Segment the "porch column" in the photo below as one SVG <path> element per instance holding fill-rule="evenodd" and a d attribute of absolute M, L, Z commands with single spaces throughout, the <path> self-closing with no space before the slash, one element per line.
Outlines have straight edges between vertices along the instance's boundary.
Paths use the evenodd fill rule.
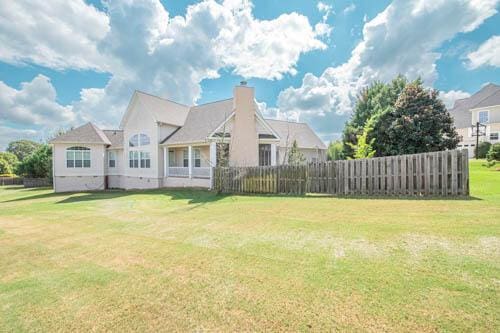
<path fill-rule="evenodd" d="M 192 177 L 192 147 L 190 144 L 188 147 L 188 173 L 190 180 Z"/>
<path fill-rule="evenodd" d="M 164 159 L 163 157 L 164 169 L 164 177 L 167 177 L 168 175 L 168 168 L 169 162 L 168 157 L 169 159 L 168 149 L 165 145 L 163 148 Z"/>
<path fill-rule="evenodd" d="M 270 145 L 271 149 L 271 166 L 275 166 L 277 165 L 276 160 L 276 144 L 272 144 Z"/>
<path fill-rule="evenodd" d="M 214 187 L 214 169 L 216 166 L 216 155 L 217 157 L 216 151 L 217 147 L 216 142 L 211 142 L 210 145 L 210 185 L 212 190 Z"/>

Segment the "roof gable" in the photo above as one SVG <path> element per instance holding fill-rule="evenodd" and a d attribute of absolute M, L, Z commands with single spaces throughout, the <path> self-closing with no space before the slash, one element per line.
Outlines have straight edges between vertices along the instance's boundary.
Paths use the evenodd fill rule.
<path fill-rule="evenodd" d="M 114 149 L 112 148 L 120 149 L 118 148 L 123 148 L 123 141 L 124 143 L 123 135 L 123 131 L 121 130 L 103 130 L 103 132 L 109 140 L 111 142 L 111 146 L 109 148 Z"/>
<path fill-rule="evenodd" d="M 50 143 L 77 143 L 98 144 L 111 145 L 111 142 L 105 134 L 98 127 L 90 122 L 86 124 L 66 132 L 51 140 Z"/>
<path fill-rule="evenodd" d="M 176 126 L 180 126 L 184 125 L 189 110 L 188 106 L 178 103 L 156 96 L 135 90 L 120 124 L 120 129 L 124 128 L 132 112 L 139 110 L 143 112 L 148 112 L 155 122 L 159 122 L 169 124 Z"/>
<path fill-rule="evenodd" d="M 221 101 L 195 106 L 190 109 L 183 126 L 164 141 L 162 143 L 168 142 L 168 144 L 178 144 L 190 142 L 202 142 L 206 140 L 209 135 L 229 118 L 233 112 L 233 98 Z"/>
<path fill-rule="evenodd" d="M 299 148 L 320 149 L 326 149 L 327 147 L 324 143 L 309 126 L 308 124 L 304 123 L 300 123 L 285 121 L 270 119 L 266 119 L 267 123 L 277 132 L 280 138 L 280 147 L 290 147 L 295 139 L 296 140 Z"/>

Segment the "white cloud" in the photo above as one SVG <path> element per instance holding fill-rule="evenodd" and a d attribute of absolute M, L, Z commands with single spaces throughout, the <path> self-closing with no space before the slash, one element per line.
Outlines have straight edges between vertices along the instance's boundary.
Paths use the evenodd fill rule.
<path fill-rule="evenodd" d="M 39 137 L 39 132 L 35 130 L 14 128 L 9 127 L 0 125 L 0 151 L 4 151 L 7 147 L 9 142 L 22 139 L 29 139 L 33 140 L 38 141 Z"/>
<path fill-rule="evenodd" d="M 68 1 L 64 0 L 52 0 L 49 5 L 46 1 L 35 1 L 20 0 L 16 1 L 0 1 L 0 53 L 0 60 L 10 63 L 33 63 L 52 68 L 61 69 L 72 68 L 106 70 L 106 63 L 102 56 L 97 49 L 97 43 L 104 38 L 109 28 L 107 16 L 93 7 L 85 4 L 83 0 Z"/>
<path fill-rule="evenodd" d="M 468 61 L 469 61 L 468 66 L 471 69 L 475 69 L 482 66 L 488 66 L 500 67 L 500 36 L 497 35 L 492 37 L 483 43 L 476 51 L 472 52 L 467 55 Z"/>
<path fill-rule="evenodd" d="M 331 34 L 333 27 L 328 24 L 327 21 L 330 15 L 335 13 L 334 12 L 331 5 L 325 4 L 324 2 L 320 1 L 317 4 L 317 8 L 322 14 L 323 12 L 322 20 L 316 24 L 314 30 L 318 36 L 324 36 L 328 38 Z"/>
<path fill-rule="evenodd" d="M 343 10 L 343 13 L 346 15 L 352 12 L 356 9 L 356 5 L 353 3 L 352 3 Z"/>
<path fill-rule="evenodd" d="M 460 90 L 451 90 L 449 91 L 441 91 L 439 92 L 439 96 L 448 109 L 451 109 L 455 103 L 456 100 L 466 98 L 471 96 L 468 92 Z"/>
<path fill-rule="evenodd" d="M 329 33 L 328 27 L 322 26 L 313 29 L 307 18 L 296 13 L 284 14 L 272 20 L 259 20 L 252 15 L 252 3 L 245 0 L 227 0 L 222 3 L 212 0 L 206 0 L 187 7 L 185 16 L 170 17 L 168 12 L 158 0 L 122 1 L 104 2 L 105 12 L 101 12 L 81 0 L 61 1 L 51 2 L 50 6 L 23 1 L 0 5 L 0 60 L 16 63 L 32 63 L 56 69 L 74 68 L 81 69 L 89 68 L 109 72 L 112 77 L 104 88 L 82 89 L 79 100 L 69 106 L 57 105 L 54 89 L 46 77 L 38 77 L 28 84 L 45 85 L 48 94 L 32 94 L 27 102 L 10 96 L 21 96 L 24 88 L 18 91 L 3 84 L 0 99 L 8 107 L 6 112 L 2 112 L 2 117 L 12 123 L 42 126 L 55 121 L 62 123 L 86 121 L 93 121 L 105 127 L 116 126 L 135 88 L 188 104 L 194 103 L 201 94 L 200 82 L 205 79 L 216 78 L 221 68 L 232 69 L 235 73 L 249 78 L 280 79 L 283 75 L 296 73 L 295 66 L 301 54 L 313 50 L 327 48 L 320 39 Z"/>
<path fill-rule="evenodd" d="M 42 75 L 38 75 L 30 82 L 23 82 L 19 90 L 7 86 L 4 82 L 0 81 L 0 120 L 13 122 L 27 126 L 39 125 L 42 126 L 52 125 L 60 123 L 71 123 L 76 119 L 71 106 L 63 106 L 57 103 L 56 98 L 56 92 L 48 77 Z"/>
<path fill-rule="evenodd" d="M 340 122 L 345 121 L 345 115 L 349 114 L 359 90 L 375 80 L 389 81 L 401 72 L 411 79 L 420 76 L 426 85 L 432 86 L 437 77 L 436 62 L 441 56 L 436 50 L 442 43 L 454 37 L 457 33 L 472 31 L 487 18 L 495 14 L 498 0 L 475 0 L 471 1 L 461 0 L 451 1 L 445 0 L 423 1 L 394 0 L 386 9 L 364 25 L 362 41 L 356 46 L 347 62 L 337 67 L 329 67 L 319 77 L 309 73 L 304 76 L 301 86 L 288 88 L 279 93 L 278 106 L 282 112 L 299 114 L 301 119 L 309 119 L 316 130 L 326 122 L 325 117 L 329 117 L 337 123 L 329 125 L 337 127 Z M 331 115 L 337 113 L 337 117 Z"/>
<path fill-rule="evenodd" d="M 445 92 L 446 91 L 441 91 L 439 96 L 440 98 L 444 103 L 448 109 L 452 108 L 456 100 L 457 100 L 470 97 L 470 93 L 459 90 L 452 90 Z"/>

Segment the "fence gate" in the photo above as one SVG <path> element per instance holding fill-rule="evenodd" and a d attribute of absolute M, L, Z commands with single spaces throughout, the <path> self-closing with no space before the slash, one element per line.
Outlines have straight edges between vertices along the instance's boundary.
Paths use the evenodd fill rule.
<path fill-rule="evenodd" d="M 413 196 L 448 196 L 469 195 L 468 150 L 453 150 L 418 154 L 393 156 L 376 158 L 312 163 L 307 165 L 293 165 L 254 167 L 217 167 L 214 172 L 214 190 L 225 193 L 268 193 L 301 195 L 307 193 L 322 193 L 346 196 L 350 195 Z"/>

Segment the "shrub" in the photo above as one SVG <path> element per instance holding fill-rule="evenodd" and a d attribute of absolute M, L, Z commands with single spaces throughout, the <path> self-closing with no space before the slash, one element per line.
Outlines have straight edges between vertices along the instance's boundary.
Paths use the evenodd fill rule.
<path fill-rule="evenodd" d="M 496 143 L 492 145 L 491 146 L 486 156 L 487 160 L 491 162 L 492 161 L 500 161 L 500 143 Z"/>
<path fill-rule="evenodd" d="M 487 142 L 482 142 L 478 144 L 477 154 L 476 158 L 479 158 L 484 159 L 488 153 L 490 149 L 491 145 L 491 143 Z M 476 154 L 476 149 L 475 152 Z"/>

